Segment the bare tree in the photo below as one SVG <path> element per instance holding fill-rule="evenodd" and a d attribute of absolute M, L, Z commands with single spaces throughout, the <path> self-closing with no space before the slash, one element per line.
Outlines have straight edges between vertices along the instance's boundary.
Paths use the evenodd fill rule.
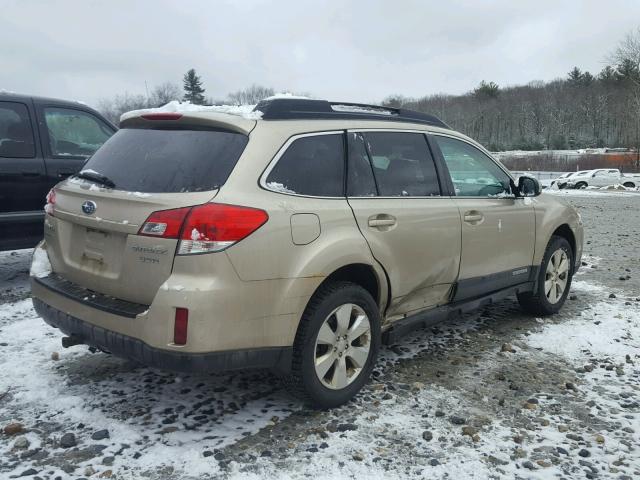
<path fill-rule="evenodd" d="M 239 90 L 228 95 L 228 102 L 237 105 L 250 105 L 257 104 L 258 102 L 275 94 L 274 88 L 265 87 L 254 84 L 252 86 Z"/>
<path fill-rule="evenodd" d="M 117 96 L 112 99 L 106 99 L 99 102 L 98 109 L 106 118 L 117 125 L 119 123 L 120 117 L 125 112 L 138 109 L 148 108 L 150 106 L 147 98 L 143 95 L 137 95 L 126 93 Z"/>
<path fill-rule="evenodd" d="M 631 61 L 636 68 L 636 69 L 640 70 L 640 26 L 637 29 L 628 33 L 620 42 L 614 51 L 609 56 L 609 62 L 615 66 L 623 64 L 626 61 Z"/>
<path fill-rule="evenodd" d="M 177 100 L 179 101 L 182 95 L 181 90 L 179 86 L 173 83 L 169 82 L 164 82 L 154 88 L 149 99 L 149 103 L 156 107 L 164 105 L 172 101 Z"/>

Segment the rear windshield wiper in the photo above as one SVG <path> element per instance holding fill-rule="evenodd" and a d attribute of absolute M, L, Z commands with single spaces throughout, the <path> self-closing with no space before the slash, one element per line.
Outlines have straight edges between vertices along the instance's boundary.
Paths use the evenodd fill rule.
<path fill-rule="evenodd" d="M 92 170 L 83 170 L 75 175 L 76 177 L 92 181 L 110 188 L 115 188 L 115 183 L 110 179 L 106 176 Z"/>

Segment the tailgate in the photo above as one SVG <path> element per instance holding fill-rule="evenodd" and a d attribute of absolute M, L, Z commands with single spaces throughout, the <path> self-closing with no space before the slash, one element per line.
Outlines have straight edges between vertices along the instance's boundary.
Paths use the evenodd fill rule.
<path fill-rule="evenodd" d="M 158 289 L 171 273 L 176 248 L 177 240 L 136 235 L 140 227 L 153 211 L 200 204 L 211 200 L 218 191 L 179 193 L 147 194 L 99 188 L 95 184 L 72 178 L 56 188 L 56 199 L 54 216 L 46 215 L 45 234 L 47 249 L 54 273 L 58 273 L 68 280 L 96 292 L 137 303 L 150 304 Z M 95 205 L 95 211 L 86 214 L 82 206 L 88 202 L 90 207 L 85 209 L 90 212 Z"/>

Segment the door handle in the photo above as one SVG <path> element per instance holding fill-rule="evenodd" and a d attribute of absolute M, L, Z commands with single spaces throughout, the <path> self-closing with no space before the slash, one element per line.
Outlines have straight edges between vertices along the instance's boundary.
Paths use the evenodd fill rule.
<path fill-rule="evenodd" d="M 396 218 L 390 215 L 384 214 L 381 214 L 370 217 L 368 220 L 368 226 L 375 228 L 382 228 L 396 226 L 397 222 Z"/>
<path fill-rule="evenodd" d="M 74 171 L 68 170 L 60 170 L 62 171 L 58 171 L 57 174 L 58 178 L 63 179 L 64 179 L 74 174 Z"/>
<path fill-rule="evenodd" d="M 465 213 L 463 218 L 465 222 L 474 225 L 481 223 L 484 219 L 484 215 L 480 212 L 476 211 L 470 211 Z"/>

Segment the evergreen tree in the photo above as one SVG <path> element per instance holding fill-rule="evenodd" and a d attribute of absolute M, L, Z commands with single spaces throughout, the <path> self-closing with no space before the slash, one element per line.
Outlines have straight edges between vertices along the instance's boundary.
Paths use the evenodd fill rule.
<path fill-rule="evenodd" d="M 589 86 L 590 85 L 594 82 L 595 78 L 594 77 L 590 72 L 586 71 L 582 74 L 581 82 L 581 85 L 585 86 Z"/>
<path fill-rule="evenodd" d="M 204 94 L 205 90 L 202 86 L 202 82 L 199 76 L 196 74 L 195 69 L 191 68 L 183 77 L 183 88 L 185 92 L 182 100 L 188 101 L 193 104 L 202 105 L 205 100 Z"/>
<path fill-rule="evenodd" d="M 616 69 L 616 75 L 619 81 L 627 81 L 640 82 L 640 72 L 638 68 L 634 62 L 630 59 L 624 59 Z"/>
<path fill-rule="evenodd" d="M 493 98 L 497 98 L 499 94 L 499 87 L 496 83 L 492 82 L 487 83 L 483 79 L 478 87 L 474 89 L 473 93 L 474 97 L 482 100 L 487 99 Z"/>
<path fill-rule="evenodd" d="M 599 74 L 598 76 L 598 80 L 605 83 L 611 83 L 616 80 L 616 73 L 614 69 L 610 66 L 606 66 Z"/>
<path fill-rule="evenodd" d="M 571 85 L 581 85 L 583 77 L 583 74 L 581 70 L 576 66 L 568 73 L 568 79 Z"/>

